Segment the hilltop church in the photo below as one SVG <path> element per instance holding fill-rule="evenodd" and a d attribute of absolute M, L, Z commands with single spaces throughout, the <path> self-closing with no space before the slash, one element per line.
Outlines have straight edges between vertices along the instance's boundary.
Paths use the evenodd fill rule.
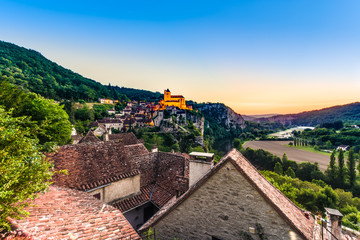
<path fill-rule="evenodd" d="M 162 100 L 160 101 L 161 107 L 162 109 L 166 109 L 167 106 L 170 106 L 177 107 L 184 110 L 192 110 L 192 106 L 187 106 L 186 103 L 185 98 L 181 95 L 171 95 L 171 93 L 169 89 L 165 90 L 164 91 L 164 100 Z"/>

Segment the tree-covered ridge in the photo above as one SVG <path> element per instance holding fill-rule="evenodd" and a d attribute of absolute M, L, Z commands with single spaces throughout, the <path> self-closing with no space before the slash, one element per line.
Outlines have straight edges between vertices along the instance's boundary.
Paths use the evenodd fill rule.
<path fill-rule="evenodd" d="M 58 100 L 65 99 L 69 99 L 77 100 L 82 99 L 88 101 L 97 101 L 98 98 L 125 99 L 127 97 L 131 99 L 140 100 L 159 99 L 162 94 L 149 91 L 109 86 L 105 86 L 100 83 L 90 79 L 86 78 L 49 60 L 36 51 L 17 46 L 18 45 L 0 41 L 0 77 L 8 81 L 47 98 Z"/>
<path fill-rule="evenodd" d="M 252 121 L 264 123 L 262 122 L 278 122 L 283 124 L 287 126 L 291 125 L 300 126 L 316 126 L 325 123 L 341 121 L 345 123 L 356 124 L 360 124 L 360 102 L 356 102 L 348 104 L 335 106 L 322 109 L 318 110 L 308 111 L 296 114 L 277 115 L 275 116 L 261 118 L 257 118 Z"/>

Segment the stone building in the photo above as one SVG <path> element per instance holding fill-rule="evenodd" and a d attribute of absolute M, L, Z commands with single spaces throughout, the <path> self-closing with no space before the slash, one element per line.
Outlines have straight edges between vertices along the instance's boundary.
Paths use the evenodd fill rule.
<path fill-rule="evenodd" d="M 180 197 L 166 205 L 141 227 L 140 231 L 144 231 L 150 227 L 154 228 L 159 239 L 241 239 L 238 235 L 242 232 L 250 235 L 256 240 L 256 228 L 262 227 L 268 239 L 289 239 L 293 240 L 302 239 L 313 239 L 315 222 L 311 214 L 296 207 L 292 202 L 261 175 L 235 148 L 227 154 L 222 160 L 184 194 Z"/>
<path fill-rule="evenodd" d="M 93 139 L 94 135 L 90 133 L 81 144 L 61 146 L 57 152 L 49 154 L 48 156 L 55 166 L 55 170 L 67 170 L 69 175 L 58 174 L 54 174 L 53 181 L 55 185 L 62 186 L 86 192 L 91 195 L 121 210 L 125 216 L 130 222 L 135 229 L 139 227 L 170 200 L 187 191 L 189 187 L 189 159 L 185 156 L 181 154 L 158 152 L 149 152 L 139 140 L 132 133 L 108 135 L 113 137 L 107 141 L 103 142 L 98 139 Z M 85 141 L 87 139 L 93 141 Z M 115 136 L 119 137 L 114 139 Z"/>
<path fill-rule="evenodd" d="M 192 108 L 191 106 L 187 106 L 186 103 L 185 98 L 181 95 L 171 95 L 171 93 L 169 89 L 165 90 L 164 91 L 164 99 L 160 101 L 160 104 L 162 109 L 166 109 L 166 107 L 171 106 L 179 108 L 185 110 L 192 110 Z"/>

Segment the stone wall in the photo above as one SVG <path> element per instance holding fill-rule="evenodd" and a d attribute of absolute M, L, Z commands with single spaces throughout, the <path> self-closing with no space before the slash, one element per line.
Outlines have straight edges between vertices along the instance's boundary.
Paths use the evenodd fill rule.
<path fill-rule="evenodd" d="M 101 199 L 105 202 L 108 203 L 117 199 L 125 197 L 131 195 L 139 194 L 140 192 L 140 174 L 139 174 L 132 177 L 125 178 L 115 182 L 113 182 L 109 185 L 105 187 L 104 192 L 104 199 Z"/>
<path fill-rule="evenodd" d="M 215 237 L 219 239 L 240 239 L 239 234 L 241 230 L 249 233 L 249 228 L 255 228 L 256 223 L 261 224 L 267 237 L 271 240 L 286 239 L 297 240 L 302 239 L 259 193 L 235 167 L 231 162 L 228 162 L 213 175 L 199 188 L 173 210 L 166 215 L 158 222 L 154 226 L 158 238 L 163 240 L 176 238 L 183 239 L 211 239 Z M 258 238 L 255 234 L 251 234 L 254 239 Z"/>

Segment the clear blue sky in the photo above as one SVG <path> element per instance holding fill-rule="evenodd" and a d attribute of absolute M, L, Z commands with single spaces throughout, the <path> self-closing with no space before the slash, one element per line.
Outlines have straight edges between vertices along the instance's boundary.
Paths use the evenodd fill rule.
<path fill-rule="evenodd" d="M 39 51 L 45 56 L 63 66 L 102 83 L 158 91 L 169 88 L 176 94 L 182 94 L 188 99 L 199 101 L 223 102 L 241 114 L 280 113 L 296 112 L 358 101 L 360 91 L 360 0 L 317 0 L 207 1 L 35 1 L 16 0 L 10 1 L 0 1 L 0 40 L 6 41 Z"/>

